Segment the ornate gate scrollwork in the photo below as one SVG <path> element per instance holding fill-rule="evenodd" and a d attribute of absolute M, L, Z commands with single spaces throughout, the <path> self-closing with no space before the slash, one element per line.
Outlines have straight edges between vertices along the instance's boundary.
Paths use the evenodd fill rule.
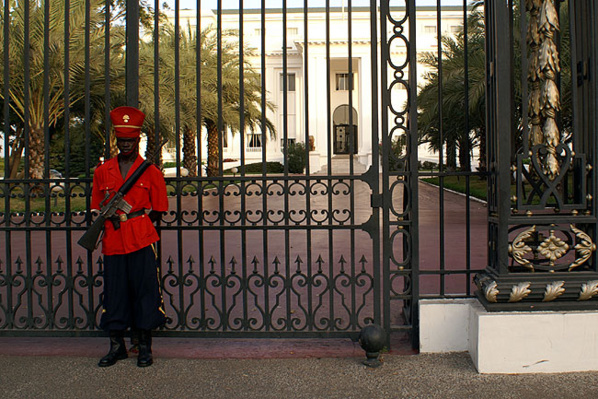
<path fill-rule="evenodd" d="M 596 250 L 596 246 L 588 234 L 572 225 L 569 226 L 571 232 L 554 224 L 549 226 L 532 226 L 524 230 L 517 235 L 509 246 L 509 253 L 513 260 L 512 270 L 517 266 L 523 266 L 529 271 L 543 270 L 549 272 L 562 271 L 566 270 L 570 271 L 585 264 Z M 574 254 L 574 258 L 571 262 L 562 261 L 569 258 Z M 541 233 L 542 229 L 547 229 L 547 235 Z"/>

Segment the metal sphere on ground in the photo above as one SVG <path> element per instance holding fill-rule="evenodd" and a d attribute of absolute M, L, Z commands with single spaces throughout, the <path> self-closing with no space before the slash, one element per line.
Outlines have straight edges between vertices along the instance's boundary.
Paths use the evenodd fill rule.
<path fill-rule="evenodd" d="M 367 359 L 363 362 L 366 366 L 373 367 L 377 367 L 382 364 L 379 359 L 380 351 L 385 347 L 387 336 L 385 330 L 380 326 L 376 324 L 369 324 L 362 329 L 359 336 L 359 342 L 361 346 L 366 352 Z"/>

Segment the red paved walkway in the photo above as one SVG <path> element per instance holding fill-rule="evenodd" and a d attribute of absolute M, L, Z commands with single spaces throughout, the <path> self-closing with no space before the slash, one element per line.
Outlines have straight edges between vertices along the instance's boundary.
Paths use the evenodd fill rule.
<path fill-rule="evenodd" d="M 365 353 L 358 343 L 347 339 L 249 339 L 169 338 L 159 337 L 154 339 L 154 353 L 156 357 L 173 358 L 206 359 L 248 359 L 271 358 L 304 358 L 365 357 Z M 106 354 L 108 346 L 108 339 L 103 337 L 97 338 L 53 337 L 0 337 L 0 355 L 13 356 L 78 356 L 99 358 Z M 416 354 L 406 336 L 396 335 L 391 338 L 391 354 L 402 355 Z"/>

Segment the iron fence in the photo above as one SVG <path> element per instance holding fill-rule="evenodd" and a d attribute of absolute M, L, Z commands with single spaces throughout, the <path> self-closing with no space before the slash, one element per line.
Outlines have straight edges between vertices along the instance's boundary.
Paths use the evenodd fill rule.
<path fill-rule="evenodd" d="M 437 86 L 438 114 L 424 123 L 418 110 L 418 85 L 422 85 L 421 58 L 436 53 L 436 69 L 442 80 L 444 50 L 457 31 L 445 26 L 443 15 L 449 15 L 454 26 L 463 26 L 465 110 L 469 108 L 468 25 L 472 10 L 466 2 L 453 6 L 417 6 L 414 0 L 405 1 L 405 6 L 390 6 L 387 2 L 339 5 L 327 0 L 321 8 L 306 2 L 290 8 L 284 0 L 274 8 L 245 9 L 242 1 L 231 11 L 220 0 L 206 10 L 198 0 L 196 10 L 166 9 L 157 0 L 152 10 L 129 0 L 125 9 L 95 0 L 4 3 L 2 67 L 4 177 L 1 186 L 0 265 L 0 335 L 96 335 L 101 311 L 102 261 L 99 251 L 88 252 L 74 244 L 91 222 L 89 197 L 94 166 L 114 154 L 108 112 L 117 105 L 139 105 L 146 114 L 146 154 L 152 154 L 161 138 L 168 137 L 170 148 L 160 161 L 166 172 L 174 164 L 173 177 L 166 177 L 170 209 L 159 224 L 162 286 L 168 322 L 159 333 L 167 336 L 356 337 L 367 323 L 379 323 L 389 332 L 409 332 L 417 345 L 417 305 L 419 298 L 472 297 L 471 277 L 485 265 L 486 208 L 471 199 L 470 183 L 485 176 L 484 172 L 454 171 L 455 163 L 445 164 L 448 145 L 457 139 L 445 116 L 455 109 L 444 109 L 446 87 Z M 437 167 L 420 166 L 423 139 L 438 147 Z M 466 180 L 464 198 L 445 190 L 448 177 Z M 458 132 L 469 136 L 475 125 L 466 118 Z M 426 28 L 436 26 L 436 42 L 427 44 Z M 421 178 L 438 178 L 438 186 L 422 185 Z M 423 134 L 437 131 L 436 139 Z M 63 175 L 50 175 L 57 168 Z"/>

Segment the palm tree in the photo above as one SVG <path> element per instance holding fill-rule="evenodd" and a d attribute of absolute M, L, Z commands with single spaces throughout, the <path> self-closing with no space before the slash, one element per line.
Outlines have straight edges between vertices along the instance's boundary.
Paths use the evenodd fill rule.
<path fill-rule="evenodd" d="M 28 143 L 20 142 L 28 149 L 29 171 L 29 178 L 39 179 L 44 177 L 45 143 L 44 129 L 46 116 L 50 129 L 55 128 L 65 115 L 65 96 L 68 96 L 68 103 L 74 113 L 83 108 L 86 87 L 85 82 L 86 67 L 85 44 L 85 26 L 89 26 L 89 49 L 90 53 L 89 72 L 92 104 L 102 104 L 104 88 L 104 15 L 102 11 L 104 4 L 101 0 L 91 0 L 90 20 L 86 21 L 86 0 L 71 0 L 69 14 L 69 42 L 67 47 L 65 40 L 65 2 L 60 0 L 51 1 L 48 19 L 49 37 L 45 38 L 45 3 L 40 0 L 29 0 L 28 3 L 22 1 L 14 2 L 10 8 L 9 49 L 0 48 L 0 55 L 4 58 L 4 51 L 9 51 L 9 66 L 10 71 L 9 98 L 3 98 L 3 91 L 0 95 L 1 101 L 8 101 L 18 125 L 14 126 L 16 132 L 30 131 Z M 123 28 L 114 27 L 111 32 L 111 52 L 114 56 L 113 67 L 117 70 L 124 42 Z M 65 92 L 65 50 L 69 49 L 69 92 Z M 28 22 L 29 36 L 25 37 L 25 8 L 27 4 L 29 9 L 29 18 Z M 23 149 L 15 145 L 12 157 L 19 158 Z M 11 172 L 11 176 L 16 173 L 17 162 Z M 45 98 L 46 89 L 49 95 L 46 105 Z M 27 54 L 24 47 L 28 41 Z M 24 62 L 27 56 L 28 68 Z M 0 73 L 4 66 L 0 64 Z M 47 77 L 47 86 L 43 83 Z M 0 37 L 4 40 L 2 31 Z"/>
<path fill-rule="evenodd" d="M 231 31 L 224 32 L 226 40 L 218 47 L 216 31 L 213 27 L 204 28 L 199 35 L 199 47 L 197 34 L 189 27 L 179 34 L 179 40 L 175 42 L 175 33 L 172 26 L 165 26 L 160 36 L 160 102 L 164 96 L 164 107 L 160 107 L 160 120 L 166 125 L 175 126 L 175 105 L 174 81 L 179 78 L 179 90 L 178 97 L 180 117 L 180 125 L 183 137 L 183 164 L 192 177 L 197 174 L 196 142 L 201 126 L 205 127 L 207 134 L 208 157 L 207 162 L 207 176 L 216 176 L 219 171 L 219 139 L 218 122 L 222 121 L 224 128 L 236 133 L 249 129 L 253 131 L 260 130 L 262 118 L 261 107 L 261 95 L 262 91 L 259 74 L 248 64 L 241 65 L 235 33 Z M 200 123 L 197 122 L 197 50 L 200 56 L 200 77 L 201 108 Z M 144 50 L 148 55 L 147 60 L 141 63 L 149 78 L 153 79 L 153 65 L 149 65 L 151 58 L 148 53 L 153 50 L 153 42 Z M 241 126 L 241 86 L 239 77 L 241 67 L 243 71 L 243 98 L 244 126 Z M 152 85 L 148 83 L 147 99 L 141 99 L 147 104 L 153 102 Z M 179 53 L 178 64 L 178 76 L 175 75 L 175 46 L 178 46 Z M 266 119 L 266 129 L 272 137 L 275 133 L 273 124 Z M 163 133 L 173 139 L 176 132 L 171 129 Z M 221 114 L 218 105 L 219 91 L 222 99 Z M 218 79 L 218 69 L 221 69 L 221 80 Z M 218 64 L 218 52 L 222 61 Z M 249 54 L 250 50 L 244 49 L 245 54 Z M 268 102 L 267 107 L 272 109 L 272 105 Z"/>
<path fill-rule="evenodd" d="M 459 149 L 459 161 L 462 169 L 469 170 L 469 151 L 474 144 L 480 146 L 480 170 L 486 170 L 485 150 L 486 146 L 485 103 L 485 27 L 483 13 L 476 7 L 484 2 L 478 2 L 469 16 L 467 37 L 468 53 L 468 130 L 465 125 L 465 63 L 465 36 L 462 29 L 454 38 L 443 37 L 442 78 L 442 100 L 444 144 L 450 157 L 450 151 Z M 427 82 L 422 88 L 417 98 L 419 111 L 418 120 L 421 141 L 430 143 L 431 147 L 438 151 L 441 144 L 439 138 L 439 113 L 438 94 L 439 90 L 438 57 L 434 54 L 424 54 L 421 61 L 431 70 L 425 76 Z M 520 33 L 520 20 L 519 1 L 514 1 L 513 20 L 513 118 L 517 129 L 512 140 L 513 146 L 512 156 L 522 151 L 523 117 L 524 104 L 529 100 L 522 95 L 522 73 L 527 74 L 527 71 L 522 71 L 522 39 Z M 561 123 L 564 137 L 570 136 L 572 128 L 572 119 L 569 14 L 567 1 L 560 5 L 561 28 L 560 59 L 562 72 L 560 76 L 561 85 Z M 448 166 L 452 167 L 456 166 L 454 156 Z"/>
<path fill-rule="evenodd" d="M 140 97 L 146 117 L 146 123 L 149 127 L 147 134 L 147 141 L 146 158 L 151 159 L 155 154 L 157 147 L 156 136 L 160 139 L 166 138 L 170 142 L 176 142 L 176 117 L 175 113 L 177 96 L 175 90 L 177 78 L 180 89 L 178 98 L 180 106 L 182 130 L 184 143 L 190 140 L 193 141 L 196 116 L 188 112 L 189 104 L 194 99 L 189 96 L 190 90 L 195 89 L 195 80 L 187 81 L 188 70 L 194 64 L 190 59 L 195 51 L 190 45 L 186 35 L 180 35 L 179 43 L 175 43 L 175 34 L 173 26 L 165 19 L 157 35 L 159 39 L 158 45 L 159 55 L 157 63 L 155 59 L 156 35 L 152 32 L 152 40 L 140 43 Z M 191 177 L 196 174 L 196 161 L 195 148 L 191 154 L 184 144 L 184 152 L 183 165 L 189 170 Z M 156 113 L 155 104 L 156 96 L 158 96 L 159 126 L 156 126 Z M 175 62 L 175 48 L 177 44 L 179 49 L 179 60 Z M 175 64 L 179 69 L 178 75 L 175 72 Z M 158 84 L 156 88 L 155 76 L 158 76 Z"/>
<path fill-rule="evenodd" d="M 202 119 L 208 133 L 208 149 L 207 172 L 208 176 L 215 176 L 218 172 L 219 158 L 218 109 L 218 92 L 221 91 L 222 99 L 222 118 L 224 129 L 230 129 L 233 134 L 237 132 L 243 133 L 247 130 L 254 132 L 263 130 L 270 133 L 270 137 L 275 137 L 276 132 L 273 123 L 262 115 L 262 97 L 263 89 L 261 85 L 259 73 L 245 61 L 244 65 L 240 64 L 238 45 L 230 37 L 236 32 L 230 32 L 218 49 L 217 39 L 213 29 L 208 29 L 202 44 L 202 49 L 207 50 L 207 56 L 202 62 L 208 74 L 202 81 L 202 108 Z M 242 69 L 243 75 L 243 97 L 241 103 L 240 94 L 241 87 L 240 80 L 240 73 Z M 252 51 L 246 48 L 242 50 L 246 57 L 254 55 Z M 274 110 L 274 105 L 268 101 L 265 105 L 269 110 Z M 217 69 L 222 70 L 220 82 L 216 74 Z M 221 60 L 219 65 L 216 55 L 219 50 L 221 54 Z M 243 127 L 241 123 L 241 109 L 243 113 Z M 206 101 L 205 107 L 203 103 L 204 97 Z"/>
<path fill-rule="evenodd" d="M 442 145 L 446 147 L 447 155 L 447 167 L 456 169 L 457 151 L 461 170 L 471 171 L 470 151 L 485 135 L 485 72 L 486 64 L 484 48 L 484 38 L 485 32 L 482 11 L 474 10 L 468 19 L 467 37 L 462 29 L 454 37 L 442 37 L 442 74 L 438 72 L 439 58 L 436 54 L 427 53 L 422 56 L 420 61 L 430 69 L 425 75 L 426 84 L 421 87 L 417 97 L 419 134 L 421 142 L 428 142 L 433 149 L 438 151 Z M 442 127 L 443 139 L 440 143 L 440 106 L 442 106 Z M 441 85 L 442 103 L 438 101 L 439 85 Z M 467 72 L 465 66 L 465 57 L 467 57 Z M 466 91 L 465 76 L 468 78 Z M 467 104 L 468 112 L 464 112 Z"/>
<path fill-rule="evenodd" d="M 161 154 L 158 154 L 158 159 L 154 159 L 157 150 L 158 142 L 165 138 L 170 141 L 175 141 L 173 125 L 175 127 L 174 112 L 174 74 L 168 69 L 175 64 L 169 54 L 170 46 L 166 45 L 164 38 L 171 34 L 172 26 L 165 22 L 161 25 L 157 36 L 161 39 L 158 46 L 159 58 L 155 61 L 155 32 L 151 30 L 151 41 L 140 41 L 139 78 L 139 95 L 141 106 L 146 115 L 145 122 L 147 126 L 147 136 L 146 159 L 156 164 L 161 164 Z M 158 101 L 159 119 L 159 126 L 156 125 L 156 111 L 155 107 L 156 97 Z M 155 79 L 158 75 L 158 88 L 155 87 Z"/>

